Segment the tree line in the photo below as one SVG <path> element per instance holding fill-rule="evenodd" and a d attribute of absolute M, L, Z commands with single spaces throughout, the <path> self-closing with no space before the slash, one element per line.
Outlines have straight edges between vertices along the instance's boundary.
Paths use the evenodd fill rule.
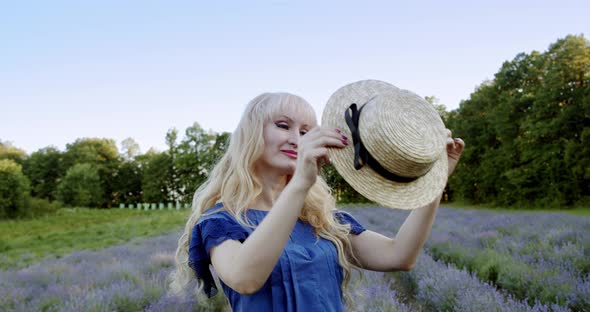
<path fill-rule="evenodd" d="M 458 199 L 474 204 L 485 204 L 513 207 L 569 207 L 590 205 L 590 42 L 582 35 L 570 35 L 551 44 L 546 52 L 519 53 L 513 60 L 504 62 L 492 80 L 485 81 L 455 110 L 449 112 L 432 96 L 425 97 L 439 112 L 448 128 L 452 129 L 454 136 L 463 138 L 467 145 L 457 169 L 447 185 L 445 199 Z M 186 129 L 181 140 L 175 127 L 165 134 L 167 150 L 160 152 L 152 149 L 140 155 L 138 144 L 131 138 L 124 140 L 120 153 L 114 140 L 103 138 L 81 138 L 67 145 L 63 152 L 52 146 L 46 147 L 27 155 L 24 151 L 0 140 L 0 219 L 35 215 L 51 211 L 62 205 L 110 208 L 119 204 L 173 202 L 190 203 L 193 192 L 206 179 L 211 168 L 226 150 L 230 133 L 205 132 L 197 122 Z M 362 202 L 366 200 L 350 187 L 329 164 L 322 169 L 322 174 L 333 189 L 338 202 Z"/>
<path fill-rule="evenodd" d="M 454 131 L 454 135 L 465 139 L 467 146 L 455 173 L 449 182 L 449 191 L 453 197 L 463 199 L 471 203 L 530 208 L 590 206 L 590 42 L 582 35 L 570 35 L 551 44 L 546 52 L 519 53 L 514 59 L 504 62 L 492 80 L 483 82 L 458 108 L 447 115 L 447 126 Z"/>
<path fill-rule="evenodd" d="M 179 141 L 176 128 L 170 129 L 166 134 L 167 151 L 159 152 L 152 148 L 142 155 L 139 151 L 139 146 L 132 138 L 124 139 L 120 153 L 114 140 L 105 138 L 81 138 L 72 143 L 67 144 L 63 152 L 52 146 L 46 147 L 27 155 L 23 150 L 0 142 L 0 174 L 5 176 L 0 183 L 0 191 L 6 193 L 11 189 L 18 189 L 22 192 L 13 192 L 12 207 L 7 204 L 1 204 L 0 217 L 11 218 L 26 215 L 31 206 L 30 198 L 41 199 L 61 205 L 101 208 L 109 208 L 124 203 L 190 202 L 192 193 L 206 178 L 209 169 L 225 150 L 229 133 L 221 133 L 205 132 L 197 122 L 186 129 L 184 137 Z"/>
<path fill-rule="evenodd" d="M 7 142 L 0 142 L 0 219 L 26 217 L 31 217 L 55 211 L 58 207 L 69 206 L 100 208 L 117 207 L 122 204 L 180 202 L 190 204 L 194 192 L 205 180 L 214 165 L 226 150 L 230 136 L 229 132 L 217 133 L 203 130 L 197 122 L 185 130 L 183 138 L 179 138 L 178 129 L 172 128 L 165 135 L 167 150 L 160 152 L 152 148 L 142 155 L 139 150 L 139 146 L 131 137 L 121 141 L 121 152 L 113 139 L 101 138 L 81 138 L 72 143 L 67 144 L 63 152 L 52 145 L 38 150 L 29 155 L 23 150 L 13 146 Z M 346 184 L 336 183 L 339 196 L 345 200 L 363 201 L 362 197 Z M 334 169 L 325 169 L 324 175 L 334 179 L 338 175 Z"/>

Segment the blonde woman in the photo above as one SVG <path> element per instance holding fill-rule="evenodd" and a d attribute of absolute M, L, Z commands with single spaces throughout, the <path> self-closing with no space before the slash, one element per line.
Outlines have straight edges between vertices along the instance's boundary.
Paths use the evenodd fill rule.
<path fill-rule="evenodd" d="M 193 211 L 187 223 L 176 252 L 176 267 L 171 276 L 170 290 L 177 296 L 186 292 L 196 279 L 197 292 L 211 297 L 218 292 L 209 265 L 216 274 L 233 311 L 343 311 L 346 294 L 352 266 L 378 271 L 411 270 L 429 233 L 438 205 L 439 198 L 426 207 L 411 212 L 395 239 L 367 230 L 349 214 L 336 209 L 334 199 L 327 184 L 319 175 L 322 165 L 329 163 L 328 149 L 342 149 L 349 145 L 351 140 L 342 134 L 342 129 L 332 129 L 318 126 L 313 108 L 301 97 L 286 93 L 265 93 L 255 98 L 248 104 L 237 128 L 232 134 L 227 152 L 214 167 L 208 179 L 194 194 Z M 449 142 L 449 173 L 454 168 L 462 149 L 462 141 Z"/>

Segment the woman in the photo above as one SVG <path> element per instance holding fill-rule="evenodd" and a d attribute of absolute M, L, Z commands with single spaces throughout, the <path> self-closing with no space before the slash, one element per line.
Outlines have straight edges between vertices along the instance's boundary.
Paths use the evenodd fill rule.
<path fill-rule="evenodd" d="M 335 209 L 335 201 L 326 182 L 318 175 L 322 165 L 329 163 L 328 149 L 342 149 L 349 145 L 351 140 L 342 134 L 342 129 L 330 129 L 318 126 L 313 108 L 301 97 L 285 93 L 267 93 L 254 98 L 249 104 L 232 136 L 226 153 L 212 170 L 209 178 L 195 193 L 192 213 L 187 223 L 176 253 L 176 269 L 172 274 L 171 289 L 174 294 L 182 294 L 196 277 L 198 281 L 198 292 L 202 291 L 209 297 L 216 293 L 214 279 L 209 269 L 210 263 L 234 311 L 343 311 L 343 298 L 348 298 L 347 285 L 349 281 L 351 268 L 356 267 L 378 271 L 411 270 L 429 233 L 436 213 L 440 197 L 425 207 L 411 212 L 395 239 L 364 229 L 350 214 Z M 465 145 L 460 139 L 451 140 L 449 131 L 448 149 L 449 176 L 456 164 Z"/>

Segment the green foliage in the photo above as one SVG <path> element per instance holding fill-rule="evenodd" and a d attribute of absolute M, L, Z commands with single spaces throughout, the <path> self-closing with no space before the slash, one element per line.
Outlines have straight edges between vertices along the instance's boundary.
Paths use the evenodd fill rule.
<path fill-rule="evenodd" d="M 447 110 L 445 105 L 441 104 L 440 103 L 439 99 L 434 96 L 425 96 L 425 100 L 434 106 L 434 107 L 445 124 L 448 118 L 449 114 Z"/>
<path fill-rule="evenodd" d="M 22 167 L 11 159 L 0 159 L 0 219 L 9 218 L 15 218 L 25 214 L 26 209 L 29 205 L 30 199 L 30 184 L 28 180 L 22 173 Z"/>
<path fill-rule="evenodd" d="M 140 149 L 139 144 L 132 138 L 130 137 L 125 139 L 121 142 L 122 148 L 122 154 L 125 158 L 127 160 L 131 160 L 135 157 L 140 154 Z"/>
<path fill-rule="evenodd" d="M 120 244 L 137 237 L 159 235 L 178 229 L 184 225 L 190 210 L 159 210 L 143 211 L 123 209 L 87 209 L 75 208 L 73 209 L 59 209 L 55 214 L 30 220 L 8 221 L 0 221 L 0 252 L 6 257 L 0 257 L 0 269 L 17 268 L 22 268 L 48 255 L 60 256 L 77 250 L 88 249 L 96 249 L 116 244 Z M 31 257 L 24 257 L 27 253 Z"/>
<path fill-rule="evenodd" d="M 26 152 L 24 150 L 14 147 L 9 143 L 2 143 L 0 140 L 0 160 L 5 159 L 9 159 L 22 166 L 27 156 Z"/>
<path fill-rule="evenodd" d="M 32 197 L 30 200 L 29 205 L 22 217 L 32 218 L 30 217 L 37 217 L 54 214 L 58 209 L 62 207 L 62 203 L 56 200 L 54 201 L 50 201 L 46 199 Z"/>
<path fill-rule="evenodd" d="M 114 140 L 110 139 L 92 138 L 81 138 L 83 139 L 78 139 L 73 143 L 66 145 L 66 157 L 69 165 L 73 165 L 81 163 L 103 164 L 103 163 L 117 160 L 118 154 L 118 150 Z"/>
<path fill-rule="evenodd" d="M 332 188 L 333 195 L 338 203 L 368 203 L 371 202 L 351 187 L 343 178 L 337 171 L 335 167 L 331 164 L 322 166 L 321 175 L 325 180 L 327 184 Z"/>
<path fill-rule="evenodd" d="M 143 171 L 140 162 L 133 160 L 121 160 L 114 174 L 112 183 L 113 189 L 112 197 L 115 203 L 133 204 L 142 202 L 142 173 Z"/>
<path fill-rule="evenodd" d="M 207 178 L 211 169 L 226 150 L 230 134 L 226 132 L 219 134 L 212 132 L 207 133 L 196 123 L 195 123 L 186 129 L 185 134 L 181 141 L 177 142 L 179 132 L 175 129 L 170 129 L 166 135 L 166 143 L 169 149 L 164 152 L 149 151 L 145 154 L 135 158 L 142 173 L 141 180 L 142 200 L 148 202 L 190 202 L 194 192 Z"/>
<path fill-rule="evenodd" d="M 58 195 L 61 201 L 68 206 L 89 207 L 95 207 L 101 204 L 103 193 L 97 168 L 91 164 L 77 164 L 70 168 L 61 182 L 58 187 Z"/>
<path fill-rule="evenodd" d="M 145 164 L 143 172 L 142 181 L 143 201 L 148 202 L 167 202 L 168 200 L 171 189 L 169 180 L 172 175 L 172 169 L 173 165 L 172 160 L 168 153 L 153 154 L 146 154 L 141 159 Z"/>
<path fill-rule="evenodd" d="M 486 203 L 495 205 L 545 208 L 554 207 L 571 207 L 587 202 L 590 191 L 590 42 L 582 36 L 568 36 L 551 45 L 545 54 L 534 51 L 530 54 L 520 53 L 511 61 L 505 62 L 493 80 L 485 82 L 456 110 L 449 114 L 447 124 L 455 136 L 463 138 L 467 144 L 463 157 L 449 183 L 451 193 L 458 199 L 463 199 L 475 204 Z"/>
<path fill-rule="evenodd" d="M 211 169 L 220 158 L 226 150 L 229 140 L 230 134 L 226 132 L 218 134 L 212 132 L 206 133 L 197 122 L 192 125 L 186 129 L 185 135 L 176 148 L 169 151 L 173 158 L 174 166 L 173 170 L 175 175 L 172 183 L 176 199 L 190 202 L 194 192 L 207 178 Z"/>
<path fill-rule="evenodd" d="M 24 162 L 23 169 L 23 173 L 28 177 L 31 182 L 31 196 L 53 200 L 57 199 L 57 186 L 65 174 L 64 159 L 63 160 L 64 155 L 56 148 L 52 146 L 49 146 L 32 153 Z"/>
<path fill-rule="evenodd" d="M 69 168 L 77 164 L 92 164 L 97 170 L 100 178 L 101 194 L 99 207 L 111 207 L 115 202 L 113 198 L 114 186 L 113 187 L 114 179 L 111 179 L 115 174 L 120 162 L 118 150 L 114 140 L 103 138 L 83 138 L 77 140 L 73 143 L 66 145 L 66 150 L 64 160 L 65 164 L 65 168 Z"/>

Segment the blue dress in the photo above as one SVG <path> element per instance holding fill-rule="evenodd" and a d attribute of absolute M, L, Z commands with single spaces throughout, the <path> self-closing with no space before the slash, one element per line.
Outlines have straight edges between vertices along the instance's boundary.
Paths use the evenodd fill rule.
<path fill-rule="evenodd" d="M 224 292 L 229 301 L 233 311 L 343 311 L 341 286 L 343 277 L 343 271 L 338 262 L 337 250 L 333 243 L 323 238 L 316 239 L 312 226 L 304 221 L 298 220 L 282 253 L 268 280 L 256 293 L 249 295 L 242 295 L 226 285 L 220 280 Z M 210 262 L 210 249 L 229 239 L 244 242 L 254 229 L 240 225 L 227 211 L 219 211 L 224 207 L 219 203 L 208 209 L 195 225 L 191 234 L 189 246 L 189 266 L 196 271 L 198 277 L 204 284 L 204 291 L 208 298 L 218 293 L 209 268 Z M 358 235 L 366 229 L 345 211 L 334 211 L 335 217 L 341 223 L 351 224 L 351 234 Z M 250 208 L 245 215 L 252 225 L 258 225 L 269 212 Z"/>

